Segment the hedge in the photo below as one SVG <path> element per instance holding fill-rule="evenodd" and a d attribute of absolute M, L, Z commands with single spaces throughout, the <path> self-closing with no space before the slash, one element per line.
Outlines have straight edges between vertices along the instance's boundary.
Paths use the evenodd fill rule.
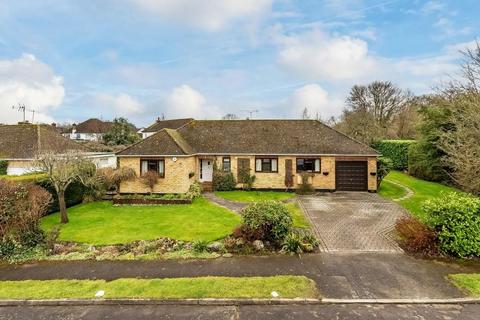
<path fill-rule="evenodd" d="M 7 174 L 8 162 L 7 160 L 0 160 L 0 175 L 5 175 Z"/>
<path fill-rule="evenodd" d="M 414 140 L 383 140 L 374 143 L 373 148 L 380 152 L 382 156 L 389 158 L 392 162 L 392 169 L 397 170 L 403 171 L 408 169 L 408 147 L 417 142 Z"/>

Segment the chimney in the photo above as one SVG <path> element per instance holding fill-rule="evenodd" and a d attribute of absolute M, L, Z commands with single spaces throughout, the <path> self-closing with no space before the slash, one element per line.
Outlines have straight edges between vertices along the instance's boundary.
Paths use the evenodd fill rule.
<path fill-rule="evenodd" d="M 163 120 L 159 117 L 157 117 L 157 122 L 161 122 Z"/>
<path fill-rule="evenodd" d="M 56 123 L 52 123 L 51 125 L 52 127 L 56 127 L 57 126 Z"/>

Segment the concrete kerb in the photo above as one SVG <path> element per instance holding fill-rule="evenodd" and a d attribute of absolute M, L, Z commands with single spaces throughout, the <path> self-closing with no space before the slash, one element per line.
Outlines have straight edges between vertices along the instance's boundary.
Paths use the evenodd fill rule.
<path fill-rule="evenodd" d="M 297 299 L 68 299 L 46 300 L 0 300 L 0 307 L 15 306 L 79 306 L 112 305 L 160 305 L 221 306 L 263 305 L 308 305 L 331 304 L 359 304 L 363 305 L 368 304 L 374 305 L 383 304 L 407 305 L 418 304 L 430 305 L 453 304 L 480 304 L 480 298 L 463 298 L 441 299 L 343 299 L 331 299 L 327 298 L 319 299 L 302 299 Z"/>

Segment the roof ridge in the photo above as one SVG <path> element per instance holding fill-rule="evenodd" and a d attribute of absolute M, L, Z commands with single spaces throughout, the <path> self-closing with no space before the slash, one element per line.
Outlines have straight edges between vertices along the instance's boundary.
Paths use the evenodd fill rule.
<path fill-rule="evenodd" d="M 164 128 L 147 137 L 136 142 L 130 145 L 122 150 L 116 152 L 115 154 L 118 154 L 123 152 L 137 145 L 138 144 L 142 143 L 142 142 L 150 139 L 155 136 L 161 132 L 165 130 L 165 128 Z"/>
<path fill-rule="evenodd" d="M 186 154 L 191 154 L 193 153 L 193 149 L 177 130 L 165 128 L 166 133 L 170 136 L 177 146 Z M 183 140 L 181 141 L 178 140 Z"/>

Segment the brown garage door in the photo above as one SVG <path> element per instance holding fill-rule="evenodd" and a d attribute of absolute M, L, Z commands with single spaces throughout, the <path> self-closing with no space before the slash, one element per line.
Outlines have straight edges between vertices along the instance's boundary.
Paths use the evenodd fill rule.
<path fill-rule="evenodd" d="M 367 182 L 368 182 L 367 171 L 367 161 L 336 161 L 336 190 L 343 191 L 367 191 L 368 187 Z"/>

